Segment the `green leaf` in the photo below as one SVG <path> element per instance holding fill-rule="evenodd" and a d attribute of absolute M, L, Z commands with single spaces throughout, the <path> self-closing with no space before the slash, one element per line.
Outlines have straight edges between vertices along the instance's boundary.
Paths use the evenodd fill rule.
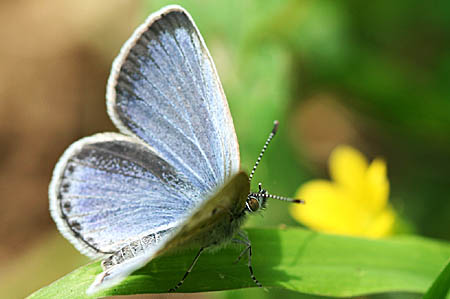
<path fill-rule="evenodd" d="M 255 229 L 248 229 L 249 237 L 253 245 L 253 266 L 256 277 L 266 287 L 280 287 L 304 293 L 329 296 L 354 296 L 363 294 L 398 291 L 424 293 L 437 275 L 450 256 L 450 244 L 418 237 L 398 237 L 386 240 L 375 240 L 322 234 L 298 228 L 278 229 Z M 178 292 L 201 292 L 254 287 L 244 260 L 237 264 L 232 263 L 242 248 L 231 246 L 212 252 L 208 252 L 204 254 L 181 288 Z M 179 281 L 192 261 L 197 250 L 188 250 L 158 258 L 136 272 L 119 285 L 96 295 L 115 295 L 165 292 Z M 78 269 L 46 287 L 32 294 L 29 298 L 64 298 L 85 297 L 85 291 L 101 270 L 99 261 Z"/>
<path fill-rule="evenodd" d="M 424 296 L 423 299 L 428 299 L 445 298 L 448 294 L 449 296 L 450 282 L 450 259 L 446 266 L 439 275 L 432 285 L 428 290 Z"/>

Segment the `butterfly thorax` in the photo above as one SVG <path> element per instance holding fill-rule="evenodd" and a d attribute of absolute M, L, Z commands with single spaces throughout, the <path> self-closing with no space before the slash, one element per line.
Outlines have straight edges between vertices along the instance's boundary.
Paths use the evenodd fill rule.
<path fill-rule="evenodd" d="M 186 242 L 180 241 L 188 245 L 207 247 L 212 247 L 227 243 L 233 236 L 245 220 L 246 212 L 246 202 L 249 191 L 249 184 L 247 174 L 240 172 L 233 177 L 217 192 L 195 212 L 187 222 L 184 229 L 190 233 L 181 234 L 181 239 L 186 238 Z"/>

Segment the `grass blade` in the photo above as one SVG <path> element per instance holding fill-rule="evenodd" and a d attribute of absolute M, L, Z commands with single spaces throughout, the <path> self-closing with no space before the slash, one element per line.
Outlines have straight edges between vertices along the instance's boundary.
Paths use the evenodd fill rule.
<path fill-rule="evenodd" d="M 257 279 L 266 287 L 280 287 L 308 294 L 343 297 L 386 292 L 408 292 L 425 293 L 450 256 L 450 244 L 413 236 L 398 237 L 385 240 L 375 240 L 322 234 L 298 228 L 278 229 L 269 229 L 255 228 L 247 230 L 253 245 L 253 266 Z M 244 261 L 236 265 L 232 263 L 242 249 L 238 247 L 227 247 L 214 252 L 205 252 L 179 292 L 193 292 L 214 291 L 255 287 Z M 187 250 L 158 258 L 126 279 L 123 283 L 98 295 L 117 295 L 166 292 L 179 281 L 195 255 L 196 250 Z M 32 294 L 29 298 L 46 298 L 51 297 L 64 298 L 85 297 L 85 291 L 95 277 L 101 270 L 99 261 L 80 268 Z"/>

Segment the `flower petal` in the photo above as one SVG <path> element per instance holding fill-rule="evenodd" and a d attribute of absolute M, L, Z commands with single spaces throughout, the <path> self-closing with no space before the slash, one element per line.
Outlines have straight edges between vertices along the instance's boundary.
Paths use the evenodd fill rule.
<path fill-rule="evenodd" d="M 306 203 L 303 205 L 291 205 L 291 213 L 295 219 L 307 226 L 315 230 L 332 233 L 343 234 L 357 235 L 361 233 L 363 228 L 360 224 L 361 220 L 359 218 L 358 207 L 353 204 L 351 200 L 348 200 L 342 189 L 328 181 L 322 180 L 314 180 L 304 184 L 298 189 L 296 197 L 304 199 Z"/>
<path fill-rule="evenodd" d="M 388 201 L 389 193 L 389 182 L 386 175 L 386 163 L 381 159 L 377 158 L 372 162 L 367 171 L 366 178 L 366 186 L 367 190 L 365 191 L 367 200 L 367 209 L 371 211 L 375 214 L 384 209 Z"/>
<path fill-rule="evenodd" d="M 395 214 L 393 210 L 389 207 L 381 212 L 372 222 L 365 232 L 364 231 L 364 236 L 372 238 L 379 238 L 388 236 L 392 234 L 395 220 Z"/>
<path fill-rule="evenodd" d="M 330 174 L 333 180 L 338 184 L 352 192 L 355 192 L 355 197 L 360 198 L 364 187 L 364 181 L 366 178 L 366 172 L 368 167 L 368 163 L 365 157 L 357 150 L 349 146 L 342 145 L 335 148 L 331 154 L 329 160 L 329 164 Z"/>

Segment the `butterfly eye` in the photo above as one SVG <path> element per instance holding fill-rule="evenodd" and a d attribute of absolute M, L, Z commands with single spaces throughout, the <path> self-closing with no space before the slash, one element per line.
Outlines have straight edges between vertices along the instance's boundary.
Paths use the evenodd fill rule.
<path fill-rule="evenodd" d="M 254 212 L 258 210 L 260 208 L 260 204 L 256 197 L 250 196 L 247 199 L 246 204 L 247 208 L 250 212 Z"/>

